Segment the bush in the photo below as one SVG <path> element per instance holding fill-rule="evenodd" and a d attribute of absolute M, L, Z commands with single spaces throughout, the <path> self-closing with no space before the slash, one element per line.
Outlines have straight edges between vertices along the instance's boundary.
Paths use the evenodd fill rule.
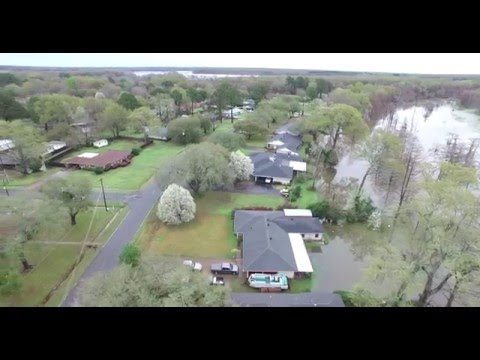
<path fill-rule="evenodd" d="M 139 155 L 142 149 L 140 148 L 133 148 L 131 152 L 132 154 L 132 155 L 136 156 Z"/>
<path fill-rule="evenodd" d="M 21 287 L 21 277 L 17 270 L 11 269 L 7 269 L 5 270 L 0 270 L 0 294 L 6 295 L 10 295 L 14 293 L 19 291 Z"/>
<path fill-rule="evenodd" d="M 299 174 L 301 175 L 297 175 L 294 180 L 294 184 L 299 184 L 299 185 L 303 184 L 307 181 L 307 177 L 303 174 Z"/>
<path fill-rule="evenodd" d="M 362 222 L 366 222 L 372 214 L 376 209 L 372 202 L 371 198 L 366 198 L 359 195 L 356 195 L 354 199 L 354 204 L 353 208 L 348 211 L 347 214 L 346 220 L 350 223 Z"/>
<path fill-rule="evenodd" d="M 43 161 L 39 158 L 33 158 L 28 161 L 28 165 L 32 172 L 39 172 L 43 165 Z"/>
<path fill-rule="evenodd" d="M 94 171 L 95 174 L 99 175 L 103 173 L 104 173 L 104 169 L 101 167 L 95 167 L 93 171 Z"/>
<path fill-rule="evenodd" d="M 140 262 L 141 254 L 140 250 L 136 245 L 132 244 L 127 244 L 123 249 L 120 255 L 120 262 L 125 264 L 130 265 L 133 267 L 137 266 Z"/>
<path fill-rule="evenodd" d="M 333 206 L 326 200 L 321 201 L 310 205 L 307 207 L 312 211 L 312 215 L 319 218 L 325 218 L 329 222 L 334 223 L 332 224 L 337 224 L 339 220 L 343 219 L 345 216 L 344 211 Z"/>
<path fill-rule="evenodd" d="M 289 190 L 289 200 L 292 202 L 296 201 L 297 199 L 301 197 L 301 191 L 302 189 L 300 185 L 297 185 L 293 187 Z"/>

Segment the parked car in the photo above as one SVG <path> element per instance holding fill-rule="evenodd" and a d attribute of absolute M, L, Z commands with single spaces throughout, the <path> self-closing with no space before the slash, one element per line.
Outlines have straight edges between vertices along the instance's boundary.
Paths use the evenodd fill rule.
<path fill-rule="evenodd" d="M 193 261 L 194 260 L 184 260 L 183 263 L 183 265 L 190 267 L 192 270 L 193 271 L 200 271 L 202 270 L 202 266 L 201 263 Z"/>
<path fill-rule="evenodd" d="M 288 197 L 289 193 L 289 189 L 285 188 L 280 190 L 280 194 L 286 197 Z"/>
<path fill-rule="evenodd" d="M 217 274 L 229 274 L 238 275 L 239 273 L 238 266 L 234 264 L 230 263 L 219 263 L 215 264 L 211 264 L 211 272 L 216 275 Z"/>
<path fill-rule="evenodd" d="M 213 276 L 212 276 L 210 284 L 213 285 L 217 285 L 224 286 L 225 284 L 224 279 L 223 277 Z"/>

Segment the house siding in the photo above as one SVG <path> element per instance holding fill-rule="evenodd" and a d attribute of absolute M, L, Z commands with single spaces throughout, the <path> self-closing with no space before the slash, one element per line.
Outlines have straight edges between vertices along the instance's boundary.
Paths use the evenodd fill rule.
<path fill-rule="evenodd" d="M 307 233 L 309 234 L 303 233 L 298 233 L 298 234 L 302 235 L 303 240 L 309 240 L 318 241 L 322 241 L 322 233 Z M 318 237 L 316 237 L 314 236 L 318 234 Z M 294 233 L 293 233 L 291 234 L 296 234 Z"/>
<path fill-rule="evenodd" d="M 273 182 L 276 183 L 278 183 L 286 185 L 290 184 L 291 180 L 292 179 L 284 178 L 273 178 Z"/>

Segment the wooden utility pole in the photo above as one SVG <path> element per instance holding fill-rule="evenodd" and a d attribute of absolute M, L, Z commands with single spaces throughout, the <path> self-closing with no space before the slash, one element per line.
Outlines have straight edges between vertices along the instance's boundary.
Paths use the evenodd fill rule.
<path fill-rule="evenodd" d="M 103 199 L 104 201 L 105 210 L 108 211 L 108 209 L 105 195 L 103 182 L 103 178 L 100 179 L 100 180 L 102 188 Z"/>

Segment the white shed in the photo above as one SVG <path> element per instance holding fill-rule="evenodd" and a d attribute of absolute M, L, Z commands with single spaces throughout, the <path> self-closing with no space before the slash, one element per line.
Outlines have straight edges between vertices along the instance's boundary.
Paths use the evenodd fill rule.
<path fill-rule="evenodd" d="M 100 139 L 102 140 L 95 141 L 93 144 L 94 147 L 99 148 L 104 147 L 108 145 L 108 140 L 104 139 Z"/>

